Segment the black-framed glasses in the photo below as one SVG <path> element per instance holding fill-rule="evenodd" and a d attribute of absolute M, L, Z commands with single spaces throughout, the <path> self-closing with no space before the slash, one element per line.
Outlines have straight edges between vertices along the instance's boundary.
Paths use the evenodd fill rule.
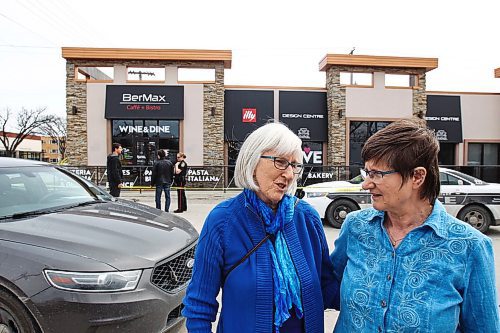
<path fill-rule="evenodd" d="M 292 168 L 292 170 L 294 174 L 298 174 L 302 171 L 303 167 L 303 164 L 299 163 L 291 162 L 285 159 L 280 157 L 274 156 L 261 155 L 260 157 L 265 159 L 269 159 L 273 160 L 275 168 L 279 169 L 280 170 L 286 170 L 290 165 Z"/>
<path fill-rule="evenodd" d="M 364 168 L 360 169 L 360 173 L 364 181 L 368 178 L 375 183 L 381 182 L 383 178 L 385 175 L 389 175 L 398 172 L 395 170 L 383 171 L 375 170 L 371 170 L 363 169 Z"/>

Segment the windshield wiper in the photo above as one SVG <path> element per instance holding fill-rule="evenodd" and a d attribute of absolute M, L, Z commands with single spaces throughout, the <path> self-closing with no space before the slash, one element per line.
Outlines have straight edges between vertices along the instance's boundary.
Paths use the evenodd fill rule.
<path fill-rule="evenodd" d="M 52 208 L 48 209 L 43 209 L 25 212 L 18 213 L 14 213 L 14 214 L 1 217 L 0 218 L 1 219 L 17 219 L 31 216 L 42 215 L 56 212 L 60 210 L 61 209 L 57 209 Z"/>
<path fill-rule="evenodd" d="M 66 209 L 72 208 L 85 206 L 99 203 L 103 203 L 108 202 L 100 199 L 93 199 L 95 200 L 87 201 L 83 202 L 74 204 L 66 205 L 61 208 Z"/>
<path fill-rule="evenodd" d="M 68 209 L 78 207 L 85 206 L 98 203 L 105 203 L 106 201 L 98 199 L 88 201 L 72 204 L 42 209 L 37 210 L 18 213 L 13 213 L 15 214 L 0 217 L 0 220 L 9 219 L 18 219 L 33 216 L 41 215 L 63 211 Z"/>

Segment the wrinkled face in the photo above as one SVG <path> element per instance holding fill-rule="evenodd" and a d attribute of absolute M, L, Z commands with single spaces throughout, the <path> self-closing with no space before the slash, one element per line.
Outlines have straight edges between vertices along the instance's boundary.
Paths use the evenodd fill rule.
<path fill-rule="evenodd" d="M 400 174 L 396 172 L 396 173 L 387 174 L 382 177 L 367 177 L 362 184 L 362 188 L 370 191 L 373 207 L 378 210 L 393 212 L 400 212 L 413 203 L 413 192 L 410 179 L 402 185 L 402 178 Z M 389 171 L 393 169 L 387 165 L 382 163 L 376 164 L 371 161 L 367 161 L 365 164 L 365 169 L 369 171 L 375 170 L 378 171 Z"/>
<path fill-rule="evenodd" d="M 261 158 L 258 163 L 254 173 L 254 179 L 260 190 L 256 193 L 259 198 L 272 208 L 276 208 L 278 204 L 296 178 L 291 166 L 289 166 L 284 170 L 280 170 L 276 168 L 273 160 Z M 273 151 L 266 151 L 261 155 L 281 157 L 292 163 L 301 163 L 292 155 L 278 155 Z"/>

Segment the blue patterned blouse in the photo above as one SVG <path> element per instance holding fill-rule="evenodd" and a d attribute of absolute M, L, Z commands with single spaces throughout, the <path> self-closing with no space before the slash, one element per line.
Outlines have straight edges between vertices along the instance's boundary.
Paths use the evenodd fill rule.
<path fill-rule="evenodd" d="M 334 333 L 353 332 L 425 333 L 488 332 L 500 332 L 499 310 L 495 284 L 495 275 L 492 243 L 490 239 L 468 225 L 447 214 L 441 203 L 436 201 L 432 212 L 423 225 L 411 231 L 395 250 L 391 244 L 383 224 L 385 212 L 370 208 L 349 214 L 343 225 L 332 256 L 336 278 L 341 279 L 341 307 Z"/>

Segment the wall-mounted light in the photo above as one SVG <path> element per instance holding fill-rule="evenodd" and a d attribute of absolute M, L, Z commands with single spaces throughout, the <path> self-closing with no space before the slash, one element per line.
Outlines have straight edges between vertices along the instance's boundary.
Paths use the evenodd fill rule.
<path fill-rule="evenodd" d="M 211 107 L 210 115 L 213 117 L 214 115 L 215 117 L 215 112 L 216 108 L 215 107 Z"/>
<path fill-rule="evenodd" d="M 74 115 L 76 115 L 78 111 L 77 106 L 73 105 L 71 109 L 71 113 Z"/>
<path fill-rule="evenodd" d="M 343 117 L 342 116 L 343 113 L 341 109 L 339 109 L 338 112 L 338 117 L 339 119 Z"/>

